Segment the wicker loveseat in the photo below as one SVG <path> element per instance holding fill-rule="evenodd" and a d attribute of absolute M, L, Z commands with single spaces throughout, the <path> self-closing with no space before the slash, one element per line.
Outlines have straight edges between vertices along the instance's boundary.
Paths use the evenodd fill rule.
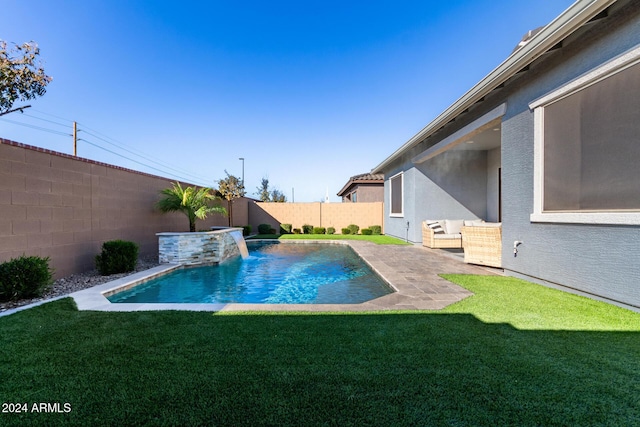
<path fill-rule="evenodd" d="M 427 220 L 422 222 L 422 228 L 423 246 L 431 248 L 462 248 L 462 240 L 461 229 L 465 223 L 481 223 L 482 221 L 478 219 L 470 220 L 461 220 Z"/>
<path fill-rule="evenodd" d="M 483 223 L 481 224 L 465 224 L 461 229 L 462 241 L 464 252 L 464 261 L 468 263 L 484 265 L 494 267 L 501 267 L 502 253 L 502 234 L 501 223 Z"/>

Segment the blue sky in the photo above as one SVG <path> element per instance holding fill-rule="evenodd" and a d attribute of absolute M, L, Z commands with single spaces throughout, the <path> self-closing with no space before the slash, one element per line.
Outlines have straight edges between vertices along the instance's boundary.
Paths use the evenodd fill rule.
<path fill-rule="evenodd" d="M 64 1 L 46 0 L 0 0 L 4 17 L 0 39 L 17 43 L 33 40 L 39 44 L 46 72 L 54 78 L 43 98 L 28 102 L 33 108 L 0 117 L 0 137 L 72 154 L 72 122 L 77 120 L 79 131 L 78 156 L 212 187 L 226 172 L 241 177 L 243 156 L 247 194 L 254 197 L 263 176 L 291 201 L 308 202 L 323 200 L 327 191 L 332 202 L 340 201 L 336 194 L 351 176 L 370 171 L 507 58 L 526 31 L 547 24 L 572 4 L 571 0 L 333 1 L 312 2 L 276 1 L 272 2 L 93 0 Z"/>

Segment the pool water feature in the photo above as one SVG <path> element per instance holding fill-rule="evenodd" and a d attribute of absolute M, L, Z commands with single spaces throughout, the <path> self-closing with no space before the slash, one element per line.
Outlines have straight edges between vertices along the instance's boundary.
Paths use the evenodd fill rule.
<path fill-rule="evenodd" d="M 239 257 L 211 266 L 185 267 L 143 283 L 124 291 L 112 294 L 107 298 L 113 303 L 243 303 L 278 304 L 357 304 L 392 293 L 393 289 L 373 271 L 347 244 L 307 243 L 251 242 L 247 244 L 249 255 L 246 259 Z"/>
<path fill-rule="evenodd" d="M 236 243 L 237 246 L 243 259 L 245 259 L 249 257 L 248 249 L 243 234 L 241 230 L 235 230 L 230 233 L 232 237 Z"/>

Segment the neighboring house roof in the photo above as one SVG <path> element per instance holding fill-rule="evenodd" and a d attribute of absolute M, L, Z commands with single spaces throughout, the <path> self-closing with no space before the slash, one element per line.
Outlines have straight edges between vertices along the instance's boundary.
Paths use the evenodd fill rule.
<path fill-rule="evenodd" d="M 541 30 L 535 30 L 525 36 L 524 44 L 518 46 L 510 56 L 496 68 L 419 132 L 382 162 L 372 169 L 371 173 L 380 173 L 391 163 L 418 144 L 466 112 L 475 104 L 482 101 L 493 91 L 502 87 L 511 78 L 517 74 L 528 69 L 529 65 L 544 54 L 561 46 L 563 41 L 585 24 L 594 19 L 617 0 L 579 0 Z"/>
<path fill-rule="evenodd" d="M 366 173 L 352 176 L 342 189 L 337 193 L 338 196 L 342 196 L 349 190 L 353 187 L 359 184 L 384 184 L 384 174 L 379 174 Z"/>

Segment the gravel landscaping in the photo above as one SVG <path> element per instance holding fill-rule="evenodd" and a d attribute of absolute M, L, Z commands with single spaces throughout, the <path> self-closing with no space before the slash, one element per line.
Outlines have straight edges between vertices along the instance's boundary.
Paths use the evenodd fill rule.
<path fill-rule="evenodd" d="M 139 259 L 136 268 L 132 272 L 103 276 L 95 269 L 84 273 L 80 273 L 76 274 L 56 280 L 52 286 L 40 297 L 15 301 L 4 302 L 0 302 L 0 312 L 53 298 L 67 295 L 75 292 L 111 281 L 134 273 L 152 268 L 159 265 L 157 259 Z"/>

